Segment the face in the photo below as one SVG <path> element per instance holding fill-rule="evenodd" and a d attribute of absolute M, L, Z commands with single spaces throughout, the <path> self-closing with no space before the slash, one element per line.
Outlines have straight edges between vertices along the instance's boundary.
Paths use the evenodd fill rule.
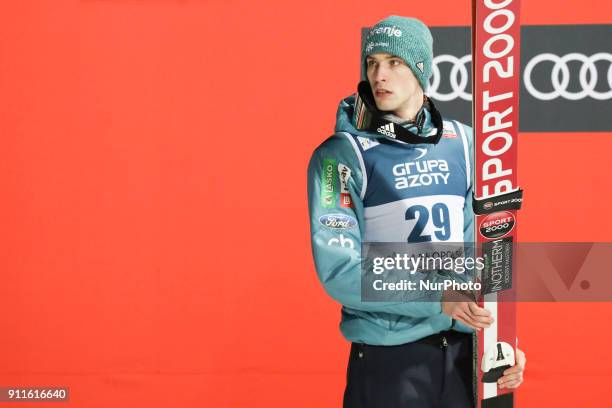
<path fill-rule="evenodd" d="M 422 101 L 423 93 L 417 79 L 411 70 L 401 58 L 385 53 L 376 53 L 366 57 L 367 76 L 377 106 L 380 110 L 393 112 L 399 116 L 417 101 Z"/>

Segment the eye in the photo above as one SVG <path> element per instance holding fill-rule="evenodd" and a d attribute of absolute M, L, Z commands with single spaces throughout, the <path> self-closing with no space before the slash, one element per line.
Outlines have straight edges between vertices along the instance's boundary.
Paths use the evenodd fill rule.
<path fill-rule="evenodd" d="M 402 60 L 395 58 L 390 60 L 390 65 L 393 66 L 397 66 L 402 64 Z"/>
<path fill-rule="evenodd" d="M 367 60 L 366 63 L 367 67 L 371 67 L 375 65 L 376 61 L 371 59 L 369 60 Z"/>

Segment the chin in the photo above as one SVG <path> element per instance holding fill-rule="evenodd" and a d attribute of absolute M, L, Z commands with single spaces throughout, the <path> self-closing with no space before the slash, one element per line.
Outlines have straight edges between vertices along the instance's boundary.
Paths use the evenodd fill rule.
<path fill-rule="evenodd" d="M 382 111 L 394 111 L 396 107 L 395 104 L 387 103 L 376 103 L 377 108 Z"/>

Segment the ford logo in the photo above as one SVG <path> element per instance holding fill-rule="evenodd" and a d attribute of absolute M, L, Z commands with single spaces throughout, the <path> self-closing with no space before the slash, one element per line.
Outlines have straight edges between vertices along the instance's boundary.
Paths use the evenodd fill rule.
<path fill-rule="evenodd" d="M 355 227 L 357 224 L 357 220 L 353 217 L 347 215 L 341 214 L 327 214 L 319 217 L 319 222 L 326 227 L 332 229 L 349 229 Z"/>

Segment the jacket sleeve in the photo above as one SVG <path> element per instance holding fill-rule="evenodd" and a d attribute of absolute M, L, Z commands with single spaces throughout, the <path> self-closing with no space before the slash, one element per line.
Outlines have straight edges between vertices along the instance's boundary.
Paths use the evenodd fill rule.
<path fill-rule="evenodd" d="M 470 180 L 469 187 L 466 193 L 464 209 L 464 242 L 469 244 L 473 243 L 475 239 L 474 232 L 474 215 L 472 207 L 472 197 L 474 178 L 473 146 L 473 131 L 471 127 L 461 124 L 459 125 L 462 126 L 466 136 L 468 148 L 468 164 L 470 175 Z"/>
<path fill-rule="evenodd" d="M 339 133 L 328 139 L 313 152 L 308 168 L 308 195 L 312 250 L 317 274 L 320 281 L 329 295 L 344 306 L 354 309 L 371 312 L 384 312 L 415 317 L 427 317 L 441 313 L 441 291 L 428 291 L 426 300 L 406 302 L 365 302 L 361 300 L 361 247 L 364 223 L 363 212 L 363 196 L 367 179 L 360 150 L 349 135 Z M 350 206 L 347 200 L 347 193 L 350 198 Z"/>
<path fill-rule="evenodd" d="M 472 128 L 463 124 L 459 123 L 458 126 L 462 126 L 462 129 L 466 137 L 468 149 L 468 170 L 470 174 L 470 182 L 465 197 L 465 201 L 463 210 L 464 226 L 463 230 L 464 242 L 464 256 L 473 258 L 477 254 L 475 250 L 474 221 L 474 215 L 472 207 L 472 197 L 474 178 L 473 143 L 473 132 Z M 453 319 L 453 329 L 468 333 L 474 333 L 475 330 L 465 325 L 459 321 Z M 474 282 L 476 278 L 476 272 L 473 270 L 467 271 L 462 281 L 470 281 Z"/>

